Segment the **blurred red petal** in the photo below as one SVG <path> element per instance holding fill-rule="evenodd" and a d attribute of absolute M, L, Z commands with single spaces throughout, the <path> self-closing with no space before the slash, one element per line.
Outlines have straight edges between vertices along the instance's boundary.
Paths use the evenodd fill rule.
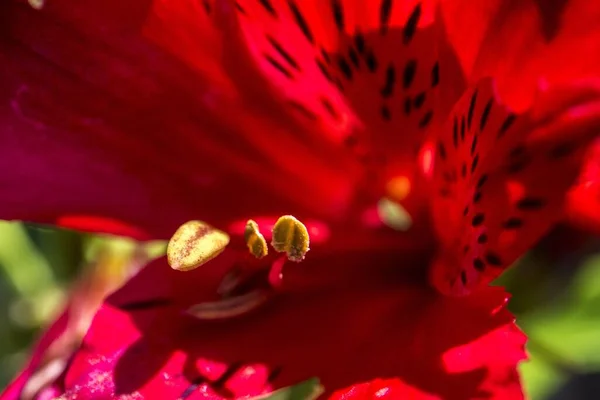
<path fill-rule="evenodd" d="M 336 392 L 329 398 L 332 400 L 392 400 L 398 399 L 415 400 L 439 400 L 441 397 L 430 394 L 424 392 L 405 383 L 398 379 L 377 379 L 370 382 L 359 384 Z"/>
<path fill-rule="evenodd" d="M 593 146 L 589 149 L 584 167 L 575 186 L 568 192 L 567 211 L 567 215 L 571 223 L 578 227 L 595 234 L 600 234 L 600 139 L 598 139 Z"/>
<path fill-rule="evenodd" d="M 453 44 L 471 84 L 483 77 L 492 76 L 497 79 L 500 94 L 511 107 L 521 110 L 531 105 L 540 79 L 552 84 L 562 84 L 574 79 L 596 76 L 600 63 L 600 57 L 596 51 L 599 33 L 600 4 L 584 0 L 528 0 L 475 2 L 462 0 L 441 2 L 444 21 L 449 39 Z"/>
<path fill-rule="evenodd" d="M 392 255 L 374 260 L 355 254 L 307 261 L 284 271 L 285 292 L 260 309 L 239 318 L 217 321 L 201 321 L 181 314 L 189 304 L 214 298 L 215 289 L 234 260 L 227 252 L 200 269 L 187 273 L 174 272 L 160 260 L 148 267 L 110 298 L 97 315 L 81 349 L 73 361 L 65 381 L 67 393 L 83 395 L 93 389 L 98 396 L 147 394 L 195 398 L 207 393 L 217 396 L 255 395 L 318 376 L 329 393 L 378 378 L 396 377 L 420 392 L 447 399 L 477 398 L 486 394 L 503 398 L 520 398 L 522 394 L 515 365 L 524 357 L 524 336 L 514 327 L 511 315 L 504 308 L 507 296 L 500 288 L 488 288 L 468 298 L 444 298 L 427 288 L 424 277 L 393 267 L 400 260 Z"/>
<path fill-rule="evenodd" d="M 141 35 L 150 5 L 147 1 L 109 4 L 87 1 L 73 6 L 69 1 L 50 1 L 40 12 L 13 1 L 2 3 L 2 53 L 0 117 L 2 121 L 1 145 L 6 154 L 1 163 L 0 182 L 5 190 L 0 218 L 55 223 L 78 216 L 117 223 L 154 237 L 168 237 L 180 223 L 202 214 L 213 223 L 227 223 L 251 214 L 292 212 L 334 217 L 347 208 L 351 201 L 353 177 L 344 156 L 333 147 L 304 144 L 291 151 L 279 146 L 276 158 L 266 158 L 262 141 L 252 141 L 253 133 L 270 132 L 274 137 L 281 133 L 292 137 L 304 129 L 260 110 L 260 105 L 239 100 L 227 85 L 211 80 L 210 70 L 203 75 L 189 69 L 145 40 Z M 101 231 L 113 231 L 115 224 L 102 224 Z M 240 193 L 252 193 L 241 202 Z M 322 160 L 338 160 L 333 165 Z M 280 160 L 287 160 L 280 169 Z"/>

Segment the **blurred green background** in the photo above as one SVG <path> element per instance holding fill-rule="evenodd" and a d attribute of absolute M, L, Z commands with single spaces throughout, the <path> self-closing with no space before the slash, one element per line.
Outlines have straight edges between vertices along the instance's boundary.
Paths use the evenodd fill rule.
<path fill-rule="evenodd" d="M 580 390 L 594 391 L 593 385 L 599 386 L 600 368 L 600 239 L 587 239 L 582 249 L 576 253 L 559 256 L 550 256 L 554 243 L 542 244 L 521 260 L 497 282 L 508 287 L 513 295 L 510 307 L 517 316 L 519 326 L 528 334 L 530 359 L 520 367 L 528 397 L 534 400 L 550 400 L 591 398 L 586 395 L 578 395 Z M 0 222 L 0 305 L 0 371 L 0 388 L 6 385 L 27 359 L 30 346 L 39 333 L 40 328 L 48 324 L 62 308 L 76 281 L 88 294 L 91 286 L 96 294 L 96 302 L 105 291 L 114 289 L 126 278 L 132 267 L 164 251 L 164 243 L 157 243 L 142 248 L 133 241 L 81 234 L 70 231 L 13 223 Z M 92 300 L 89 307 L 95 304 Z"/>

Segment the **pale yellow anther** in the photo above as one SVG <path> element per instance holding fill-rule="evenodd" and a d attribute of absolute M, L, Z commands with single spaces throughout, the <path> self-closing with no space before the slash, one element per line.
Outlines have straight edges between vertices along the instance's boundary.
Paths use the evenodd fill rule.
<path fill-rule="evenodd" d="M 268 254 L 268 250 L 267 243 L 263 235 L 260 233 L 258 225 L 254 220 L 248 220 L 245 229 L 244 236 L 246 244 L 251 254 L 260 259 L 264 257 Z"/>
<path fill-rule="evenodd" d="M 45 0 L 28 0 L 29 5 L 33 8 L 37 10 L 41 10 L 43 8 L 45 4 Z"/>
<path fill-rule="evenodd" d="M 204 222 L 195 220 L 187 222 L 179 227 L 169 242 L 167 248 L 167 256 L 169 265 L 175 270 L 186 271 L 192 270 L 200 266 L 214 258 L 222 252 L 228 244 L 230 239 L 227 234 L 211 226 Z"/>
<path fill-rule="evenodd" d="M 271 244 L 277 252 L 286 252 L 289 260 L 297 262 L 302 261 L 309 250 L 310 239 L 307 229 L 304 224 L 291 215 L 279 217 L 273 228 L 272 240 Z"/>

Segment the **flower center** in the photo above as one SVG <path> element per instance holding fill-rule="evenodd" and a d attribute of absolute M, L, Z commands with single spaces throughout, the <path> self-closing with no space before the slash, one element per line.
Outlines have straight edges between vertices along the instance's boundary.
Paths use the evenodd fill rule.
<path fill-rule="evenodd" d="M 201 319 L 221 319 L 239 316 L 255 309 L 263 304 L 282 288 L 283 268 L 286 260 L 301 262 L 309 250 L 310 238 L 306 226 L 293 216 L 287 215 L 279 218 L 273 227 L 271 246 L 278 253 L 286 253 L 286 256 L 277 256 L 266 263 L 261 261 L 257 267 L 251 260 L 235 267 L 224 277 L 217 291 L 221 298 L 217 301 L 200 303 L 188 308 L 187 313 Z M 196 220 L 187 222 L 179 227 L 169 242 L 167 249 L 168 264 L 174 269 L 183 272 L 192 270 L 202 266 L 222 253 L 231 241 L 228 234 L 211 226 L 205 222 Z M 260 231 L 259 225 L 254 220 L 248 220 L 244 230 L 244 240 L 250 254 L 259 260 L 263 260 L 268 256 L 268 248 L 266 239 Z"/>

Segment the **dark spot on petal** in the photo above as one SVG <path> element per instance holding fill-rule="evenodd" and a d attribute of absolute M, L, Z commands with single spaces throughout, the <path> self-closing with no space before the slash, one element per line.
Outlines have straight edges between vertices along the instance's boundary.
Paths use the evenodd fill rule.
<path fill-rule="evenodd" d="M 246 15 L 246 11 L 245 10 L 239 3 L 239 2 L 236 1 L 236 9 L 241 13 L 239 14 Z"/>
<path fill-rule="evenodd" d="M 386 78 L 384 86 L 381 90 L 381 95 L 385 98 L 389 97 L 393 94 L 393 90 L 395 81 L 395 69 L 393 65 L 394 64 L 390 64 L 386 70 Z"/>
<path fill-rule="evenodd" d="M 486 182 L 488 178 L 489 177 L 485 174 L 483 174 L 479 179 L 476 185 L 477 190 L 478 189 L 481 189 Z"/>
<path fill-rule="evenodd" d="M 387 32 L 388 25 L 391 14 L 392 6 L 392 0 L 382 0 L 380 7 L 380 29 L 382 34 Z"/>
<path fill-rule="evenodd" d="M 432 87 L 436 87 L 439 83 L 439 62 L 436 62 L 432 68 L 431 75 L 431 85 Z"/>
<path fill-rule="evenodd" d="M 477 239 L 477 241 L 479 244 L 483 244 L 487 243 L 488 239 L 488 238 L 487 234 L 483 233 L 484 234 L 479 235 Z"/>
<path fill-rule="evenodd" d="M 502 223 L 502 228 L 508 230 L 520 228 L 523 224 L 523 220 L 519 218 L 515 217 L 511 217 Z"/>
<path fill-rule="evenodd" d="M 155 308 L 165 307 L 171 304 L 171 301 L 165 298 L 157 298 L 153 299 L 131 302 L 116 306 L 120 309 L 128 311 L 133 311 L 146 310 L 150 309 Z"/>
<path fill-rule="evenodd" d="M 419 21 L 421 14 L 421 5 L 419 2 L 415 7 L 407 20 L 406 24 L 403 30 L 403 41 L 405 45 L 409 43 L 413 37 L 416 31 Z"/>
<path fill-rule="evenodd" d="M 381 111 L 382 118 L 387 121 L 391 120 L 391 116 L 389 108 L 386 106 L 382 106 Z"/>
<path fill-rule="evenodd" d="M 479 160 L 479 156 L 480 155 L 476 154 L 472 161 L 470 171 L 472 175 L 476 169 Z"/>
<path fill-rule="evenodd" d="M 534 0 L 533 3 L 537 6 L 540 16 L 539 18 L 544 39 L 549 42 L 555 38 L 559 31 L 563 14 L 568 2 L 567 0 Z"/>
<path fill-rule="evenodd" d="M 377 70 L 378 64 L 377 60 L 373 52 L 369 52 L 366 56 L 365 62 L 369 71 L 374 72 Z"/>
<path fill-rule="evenodd" d="M 467 124 L 468 129 L 470 130 L 471 128 L 472 121 L 477 98 L 478 91 L 476 90 L 475 90 L 471 98 L 469 107 L 468 111 Z"/>
<path fill-rule="evenodd" d="M 463 211 L 463 216 L 467 217 L 466 216 L 468 215 L 469 211 L 469 207 L 467 206 L 466 206 Z"/>
<path fill-rule="evenodd" d="M 477 213 L 473 218 L 471 224 L 474 227 L 480 226 L 484 221 L 485 217 L 483 213 Z"/>
<path fill-rule="evenodd" d="M 570 154 L 576 149 L 576 144 L 572 142 L 567 142 L 569 143 L 563 143 L 556 146 L 551 149 L 549 153 L 549 157 L 552 159 L 559 159 L 569 155 Z"/>
<path fill-rule="evenodd" d="M 267 378 L 267 382 L 271 382 L 270 383 L 274 382 L 281 373 L 284 367 L 278 366 L 271 370 Z"/>
<path fill-rule="evenodd" d="M 477 135 L 473 135 L 473 138 L 471 146 L 470 153 L 472 155 L 474 154 L 477 147 L 478 136 Z"/>
<path fill-rule="evenodd" d="M 480 259 L 479 258 L 475 258 L 473 261 L 473 265 L 476 270 L 480 272 L 484 271 L 485 267 L 485 263 Z"/>
<path fill-rule="evenodd" d="M 319 69 L 321 73 L 329 82 L 333 82 L 333 80 L 326 66 L 321 61 L 317 59 L 316 62 Z"/>
<path fill-rule="evenodd" d="M 488 264 L 495 266 L 500 266 L 503 264 L 499 256 L 496 254 L 492 252 L 488 251 L 485 256 L 485 259 Z"/>
<path fill-rule="evenodd" d="M 294 78 L 291 72 L 277 61 L 270 56 L 265 54 L 264 57 L 269 63 L 270 65 L 289 79 L 294 81 Z"/>
<path fill-rule="evenodd" d="M 202 0 L 203 6 L 204 8 L 206 13 L 209 14 L 211 13 L 211 6 L 209 0 Z"/>
<path fill-rule="evenodd" d="M 455 148 L 458 148 L 458 123 L 456 115 L 454 118 L 453 125 L 453 143 Z"/>
<path fill-rule="evenodd" d="M 525 197 L 516 202 L 516 208 L 522 211 L 529 211 L 538 210 L 544 207 L 546 203 L 544 199 L 540 198 L 529 197 Z"/>
<path fill-rule="evenodd" d="M 478 191 L 474 193 L 473 199 L 473 203 L 477 203 L 481 200 L 482 194 L 482 192 L 480 191 Z"/>
<path fill-rule="evenodd" d="M 270 1 L 271 0 L 259 0 L 259 2 L 269 13 L 275 17 L 277 17 L 277 14 Z"/>
<path fill-rule="evenodd" d="M 509 174 L 515 174 L 521 172 L 529 164 L 531 160 L 526 158 L 527 159 L 523 159 L 516 162 L 511 163 L 507 166 L 506 171 Z"/>
<path fill-rule="evenodd" d="M 464 246 L 463 249 L 463 253 L 466 254 L 469 252 L 470 248 L 470 247 L 468 244 Z"/>
<path fill-rule="evenodd" d="M 348 80 L 352 80 L 352 71 L 350 66 L 344 57 L 339 57 L 338 60 L 338 65 L 341 71 Z"/>
<path fill-rule="evenodd" d="M 293 0 L 288 0 L 288 5 L 294 17 L 296 23 L 308 41 L 312 44 L 314 44 L 314 38 L 312 33 L 307 23 L 299 9 Z"/>
<path fill-rule="evenodd" d="M 289 101 L 288 104 L 293 108 L 302 114 L 307 118 L 311 120 L 315 120 L 318 118 L 317 117 L 313 112 L 309 110 L 303 105 L 302 104 L 295 101 Z"/>
<path fill-rule="evenodd" d="M 415 76 L 415 75 L 417 64 L 416 60 L 412 59 L 406 62 L 403 74 L 403 88 L 406 89 L 410 87 L 412 83 Z"/>
<path fill-rule="evenodd" d="M 498 139 L 504 136 L 505 134 L 510 128 L 514 122 L 516 118 L 516 114 L 510 114 L 504 121 L 499 130 L 497 136 Z"/>
<path fill-rule="evenodd" d="M 269 35 L 267 35 L 267 39 L 276 51 L 280 54 L 282 58 L 286 60 L 288 64 L 298 71 L 301 71 L 300 67 L 296 61 L 274 38 Z"/>
<path fill-rule="evenodd" d="M 431 121 L 433 116 L 433 112 L 434 111 L 430 110 L 425 113 L 425 114 L 421 119 L 419 122 L 419 127 L 421 128 L 425 128 Z"/>
<path fill-rule="evenodd" d="M 465 163 L 463 163 L 461 167 L 461 174 L 462 178 L 465 178 L 467 174 L 467 167 Z"/>
<path fill-rule="evenodd" d="M 344 18 L 342 5 L 340 1 L 341 0 L 331 0 L 331 5 L 335 23 L 339 31 L 343 31 L 344 29 Z"/>
<path fill-rule="evenodd" d="M 465 118 L 466 117 L 462 116 L 461 121 L 460 134 L 461 142 L 463 142 L 465 137 Z"/>
<path fill-rule="evenodd" d="M 446 150 L 444 145 L 441 141 L 439 142 L 438 143 L 438 154 L 439 154 L 441 159 L 444 160 L 446 160 L 447 156 Z"/>
<path fill-rule="evenodd" d="M 328 64 L 332 63 L 330 57 L 328 53 L 325 49 L 321 48 L 321 54 L 323 58 L 324 61 Z"/>
<path fill-rule="evenodd" d="M 320 96 L 320 101 L 323 106 L 332 118 L 333 118 L 337 120 L 341 119 L 339 114 L 335 109 L 332 103 L 327 98 Z"/>
<path fill-rule="evenodd" d="M 488 120 L 491 110 L 493 103 L 493 99 L 490 99 L 487 103 L 482 113 L 480 121 L 480 128 L 479 126 L 480 132 L 484 130 Z"/>
<path fill-rule="evenodd" d="M 419 109 L 423 104 L 425 100 L 425 96 L 426 96 L 425 92 L 420 92 L 422 93 L 417 94 L 414 99 L 414 103 L 415 109 Z"/>

